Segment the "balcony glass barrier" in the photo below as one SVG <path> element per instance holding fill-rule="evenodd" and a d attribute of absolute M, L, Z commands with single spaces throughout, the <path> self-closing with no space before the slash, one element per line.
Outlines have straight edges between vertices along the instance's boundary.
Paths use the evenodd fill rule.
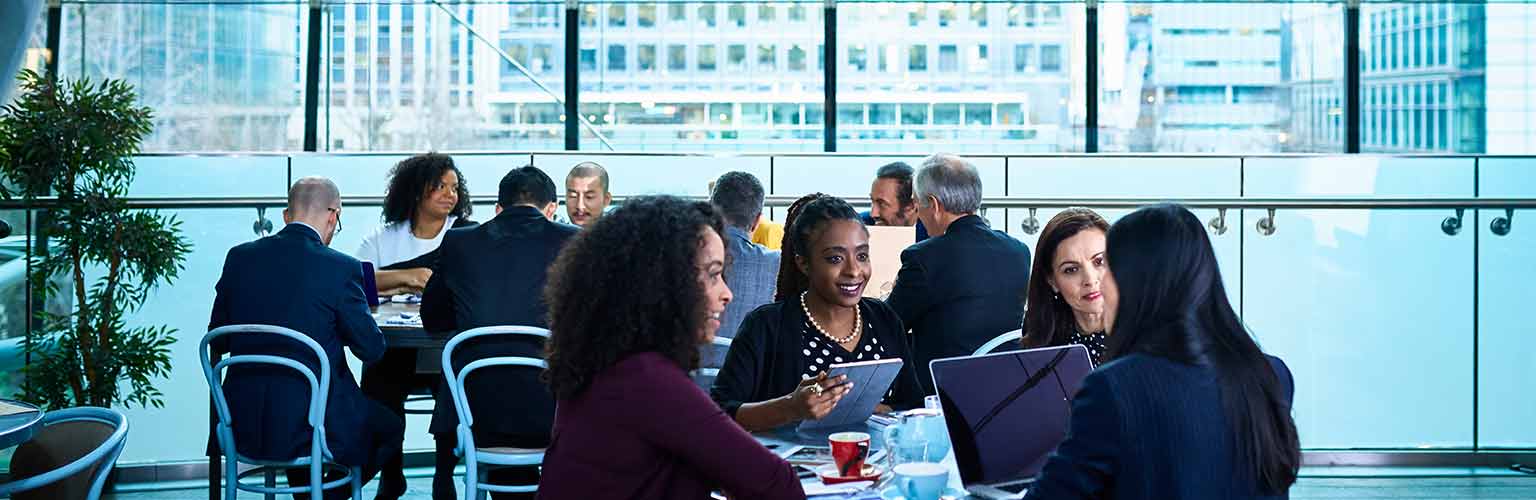
<path fill-rule="evenodd" d="M 1224 231 L 1210 232 L 1232 300 L 1264 349 L 1288 361 L 1298 382 L 1295 414 L 1307 449 L 1411 449 L 1536 448 L 1536 404 L 1526 394 L 1528 368 L 1536 356 L 1525 313 L 1536 232 L 1532 210 L 1516 210 L 1507 232 L 1493 222 L 1510 216 L 1500 209 L 1466 210 L 1464 230 L 1448 235 L 1440 226 L 1455 210 L 1342 209 L 1278 210 L 1271 235 L 1255 229 L 1266 209 L 1226 210 Z M 1314 157 L 976 156 L 987 198 L 1330 198 L 1407 199 L 1536 198 L 1536 157 Z M 472 219 L 491 218 L 496 181 L 510 168 L 532 163 L 558 180 L 578 161 L 596 161 L 608 167 L 616 196 L 657 193 L 703 196 L 710 180 L 730 169 L 750 172 L 762 179 L 771 196 L 797 196 L 813 191 L 865 198 L 875 169 L 892 161 L 920 162 L 921 157 L 794 154 L 740 156 L 565 153 L 466 153 L 454 155 L 478 204 Z M 207 389 L 196 367 L 196 339 L 205 330 L 220 266 L 229 247 L 254 239 L 255 208 L 195 208 L 174 210 L 195 247 L 178 282 L 157 291 L 145 308 L 129 318 L 133 324 L 167 324 L 179 330 L 171 377 L 157 383 L 167 396 L 165 409 L 130 409 L 137 431 L 158 438 L 131 442 L 123 457 L 124 464 L 200 460 L 206 435 L 199 431 L 207 420 Z M 290 180 L 307 175 L 331 176 L 347 196 L 382 196 L 388 170 L 402 155 L 401 154 L 275 155 L 142 156 L 133 197 L 282 197 Z M 379 207 L 349 204 L 334 248 L 349 253 L 379 224 Z M 992 207 L 984 214 L 992 224 L 1033 247 L 1038 234 L 1026 231 L 1029 207 Z M 4 373 L 15 373 L 25 324 L 6 320 Z M 408 421 L 407 449 L 430 450 L 425 417 Z M 0 287 L 17 287 L 23 271 L 0 263 Z M 1032 215 L 1042 225 L 1059 210 L 1039 207 Z M 19 235 L 6 242 L 25 244 L 24 221 L 12 219 Z M 4 318 L 22 317 L 24 304 L 8 304 Z M 1198 209 L 1201 219 L 1217 221 L 1221 210 Z M 268 208 L 264 218 L 281 227 L 280 210 Z M 1113 221 L 1129 210 L 1100 210 Z"/>

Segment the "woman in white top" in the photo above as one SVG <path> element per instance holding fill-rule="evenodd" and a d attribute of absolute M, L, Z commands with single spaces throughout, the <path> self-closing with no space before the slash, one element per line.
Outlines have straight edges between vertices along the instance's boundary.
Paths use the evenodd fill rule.
<path fill-rule="evenodd" d="M 431 268 L 436 250 L 448 229 L 473 224 L 467 218 L 471 213 L 470 197 L 462 176 L 449 155 L 428 153 L 403 160 L 392 168 L 382 214 L 384 223 L 364 239 L 356 253 L 357 259 L 372 262 L 375 267 L 378 291 L 382 295 L 405 293 L 421 293 L 431 275 Z"/>

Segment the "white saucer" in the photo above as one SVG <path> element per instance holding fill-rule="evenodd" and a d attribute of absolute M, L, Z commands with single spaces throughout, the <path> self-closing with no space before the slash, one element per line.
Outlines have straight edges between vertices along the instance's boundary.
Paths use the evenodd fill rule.
<path fill-rule="evenodd" d="M 880 491 L 880 498 L 883 500 L 906 500 L 899 491 L 896 486 L 889 486 Z M 967 494 L 966 492 L 952 488 L 947 488 L 940 495 L 940 500 L 953 500 L 965 498 Z"/>

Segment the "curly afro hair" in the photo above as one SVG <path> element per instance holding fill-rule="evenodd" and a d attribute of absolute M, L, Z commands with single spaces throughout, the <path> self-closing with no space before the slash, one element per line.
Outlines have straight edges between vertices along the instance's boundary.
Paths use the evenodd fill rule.
<path fill-rule="evenodd" d="M 412 222 L 423 199 L 430 189 L 435 188 L 446 172 L 452 171 L 458 179 L 457 194 L 459 199 L 449 215 L 462 219 L 472 214 L 472 206 L 467 181 L 450 156 L 437 153 L 426 153 L 408 158 L 397 163 L 389 172 L 390 179 L 387 188 L 382 213 L 384 223 Z"/>
<path fill-rule="evenodd" d="M 705 299 L 704 285 L 698 279 L 697 262 L 703 230 L 711 230 L 724 239 L 724 223 L 716 208 L 705 202 L 689 202 L 672 196 L 645 196 L 626 201 L 572 239 L 553 263 L 543 296 L 549 308 L 550 339 L 548 343 L 546 380 L 557 399 L 564 400 L 579 396 L 599 373 L 631 354 L 655 351 L 677 363 L 684 370 L 696 369 L 699 361 L 698 338 Z"/>

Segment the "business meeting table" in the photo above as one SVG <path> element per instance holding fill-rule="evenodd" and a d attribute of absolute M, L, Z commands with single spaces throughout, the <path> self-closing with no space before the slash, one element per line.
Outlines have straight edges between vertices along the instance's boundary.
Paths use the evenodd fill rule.
<path fill-rule="evenodd" d="M 847 431 L 867 432 L 871 437 L 870 446 L 871 455 L 877 458 L 875 462 L 885 469 L 881 477 L 872 484 L 867 482 L 824 485 L 818 477 L 802 478 L 802 484 L 808 497 L 850 500 L 870 500 L 884 498 L 881 491 L 893 486 L 888 458 L 879 452 L 885 448 L 883 437 L 884 425 L 869 422 L 864 425 L 809 432 L 799 431 L 791 426 L 768 432 L 754 433 L 754 437 L 772 451 L 782 456 L 790 455 L 798 446 L 827 448 L 829 444 L 828 437 L 832 432 Z M 963 482 L 960 478 L 952 449 L 939 463 L 950 471 L 947 488 L 964 492 Z M 965 495 L 961 496 L 942 496 L 941 500 L 979 499 L 980 497 Z"/>
<path fill-rule="evenodd" d="M 19 401 L 4 399 L 0 399 L 0 450 L 7 449 L 24 443 L 32 438 L 40 427 L 44 412 L 34 405 Z"/>

